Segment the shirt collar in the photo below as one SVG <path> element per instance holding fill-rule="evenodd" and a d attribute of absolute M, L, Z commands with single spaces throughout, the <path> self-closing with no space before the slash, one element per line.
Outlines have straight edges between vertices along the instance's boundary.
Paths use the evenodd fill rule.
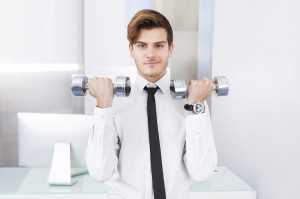
<path fill-rule="evenodd" d="M 166 73 L 161 79 L 154 83 L 154 84 L 158 86 L 162 92 L 163 93 L 165 93 L 170 86 L 170 75 L 168 71 Z M 136 78 L 136 83 L 135 83 L 137 87 L 140 92 L 143 92 L 145 86 L 153 84 L 151 83 L 145 79 L 137 73 Z"/>

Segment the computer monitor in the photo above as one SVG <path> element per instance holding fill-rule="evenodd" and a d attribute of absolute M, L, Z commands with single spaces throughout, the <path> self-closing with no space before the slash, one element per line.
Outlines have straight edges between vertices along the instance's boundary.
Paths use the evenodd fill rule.
<path fill-rule="evenodd" d="M 70 143 L 70 147 L 71 167 L 76 168 L 86 168 L 85 161 L 85 152 L 89 135 L 93 127 L 93 115 L 65 114 L 37 113 L 17 113 L 18 122 L 19 158 L 19 166 L 28 167 L 51 167 L 54 149 L 56 143 Z"/>

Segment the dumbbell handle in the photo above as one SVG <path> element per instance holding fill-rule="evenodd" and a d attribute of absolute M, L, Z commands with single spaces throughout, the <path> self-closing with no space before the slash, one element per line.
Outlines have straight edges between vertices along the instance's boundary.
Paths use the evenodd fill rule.
<path fill-rule="evenodd" d="M 186 97 L 187 87 L 184 80 L 171 80 L 170 88 L 171 96 L 174 99 L 183 99 Z M 227 96 L 229 91 L 229 88 L 227 82 L 227 78 L 224 76 L 218 76 L 213 79 L 214 89 L 214 91 L 215 95 L 220 96 Z"/>
<path fill-rule="evenodd" d="M 88 80 L 91 79 L 87 76 L 73 76 L 72 79 L 71 89 L 74 96 L 83 96 L 87 95 L 87 91 L 89 88 L 88 84 Z M 131 85 L 130 78 L 125 76 L 117 76 L 114 81 L 114 94 L 117 96 L 125 97 L 129 96 L 131 89 Z"/>

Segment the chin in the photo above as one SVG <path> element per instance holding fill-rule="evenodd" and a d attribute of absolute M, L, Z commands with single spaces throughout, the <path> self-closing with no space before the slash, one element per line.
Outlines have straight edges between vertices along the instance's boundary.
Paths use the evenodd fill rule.
<path fill-rule="evenodd" d="M 152 77 L 150 78 L 154 77 L 157 77 L 159 75 L 155 74 L 151 74 L 153 73 L 149 74 L 145 74 L 146 77 Z"/>

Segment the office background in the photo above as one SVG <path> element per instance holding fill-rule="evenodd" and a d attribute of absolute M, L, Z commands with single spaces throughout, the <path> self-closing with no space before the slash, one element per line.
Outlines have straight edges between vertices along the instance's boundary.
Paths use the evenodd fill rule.
<path fill-rule="evenodd" d="M 4 167 L 17 166 L 18 153 L 16 112 L 91 113 L 92 99 L 88 97 L 84 98 L 74 98 L 70 93 L 71 74 L 99 74 L 134 73 L 133 63 L 128 52 L 125 32 L 128 21 L 134 12 L 141 8 L 154 8 L 166 15 L 173 25 L 175 33 L 175 51 L 170 65 L 172 78 L 181 78 L 190 79 L 200 77 L 205 73 L 209 76 L 224 75 L 228 77 L 230 89 L 229 96 L 222 98 L 211 97 L 211 113 L 219 160 L 219 165 L 225 165 L 237 174 L 257 191 L 259 199 L 299 199 L 300 163 L 299 157 L 300 123 L 299 87 L 300 63 L 300 2 L 296 0 L 265 0 L 257 1 L 243 0 L 157 1 L 126 1 L 114 0 L 106 1 L 84 0 L 0 0 L 0 166 Z M 31 70 L 26 64 L 39 67 Z"/>

